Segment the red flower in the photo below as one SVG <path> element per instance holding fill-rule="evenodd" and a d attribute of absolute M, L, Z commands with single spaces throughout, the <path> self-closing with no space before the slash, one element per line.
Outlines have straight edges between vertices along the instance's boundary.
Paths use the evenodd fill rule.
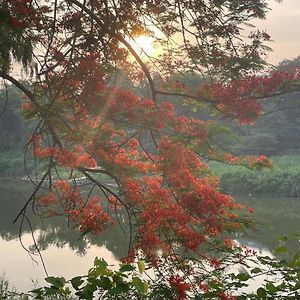
<path fill-rule="evenodd" d="M 210 264 L 216 268 L 216 269 L 220 268 L 221 264 L 219 260 L 215 257 L 212 257 L 210 260 Z"/>
<path fill-rule="evenodd" d="M 28 102 L 24 103 L 22 105 L 22 110 L 27 111 L 25 110 L 29 110 L 32 106 L 32 103 Z"/>
<path fill-rule="evenodd" d="M 14 17 L 12 17 L 11 20 L 11 25 L 15 28 L 17 29 L 21 27 L 21 22 L 20 24 L 19 20 Z"/>
<path fill-rule="evenodd" d="M 252 213 L 254 212 L 254 209 L 251 207 L 249 207 L 248 210 L 251 214 Z"/>
<path fill-rule="evenodd" d="M 178 275 L 174 275 L 176 276 L 171 276 L 169 279 L 170 286 L 175 289 L 178 295 L 178 296 L 177 300 L 183 300 L 187 299 L 187 290 L 188 292 L 191 288 L 191 285 L 183 281 L 185 280 Z"/>

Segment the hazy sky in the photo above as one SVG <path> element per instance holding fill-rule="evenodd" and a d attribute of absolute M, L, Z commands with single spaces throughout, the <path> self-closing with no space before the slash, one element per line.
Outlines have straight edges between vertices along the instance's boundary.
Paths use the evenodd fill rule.
<path fill-rule="evenodd" d="M 267 45 L 274 49 L 269 55 L 268 61 L 273 64 L 276 64 L 286 58 L 290 59 L 300 55 L 300 0 L 283 0 L 282 3 L 278 3 L 273 0 L 270 0 L 270 5 L 272 9 L 269 13 L 266 20 L 259 21 L 254 23 L 261 29 L 264 29 L 270 34 L 273 41 Z"/>

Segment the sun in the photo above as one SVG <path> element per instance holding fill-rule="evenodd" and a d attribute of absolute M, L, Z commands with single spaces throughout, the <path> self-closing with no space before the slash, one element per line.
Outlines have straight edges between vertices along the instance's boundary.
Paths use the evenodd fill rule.
<path fill-rule="evenodd" d="M 133 48 L 136 52 L 136 53 L 142 57 L 153 56 L 157 54 L 157 49 L 156 45 L 155 40 L 154 38 L 149 36 L 142 35 L 130 41 L 130 43 Z"/>

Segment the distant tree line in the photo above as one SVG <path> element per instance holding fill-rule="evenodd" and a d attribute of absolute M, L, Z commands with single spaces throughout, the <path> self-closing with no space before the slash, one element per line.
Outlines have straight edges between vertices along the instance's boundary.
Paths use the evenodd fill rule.
<path fill-rule="evenodd" d="M 239 154 L 255 154 L 280 155 L 297 154 L 300 148 L 300 139 L 298 138 L 300 135 L 300 93 L 296 92 L 276 97 L 263 103 L 264 110 L 262 115 L 254 125 L 241 126 L 233 125 L 232 126 L 233 131 L 239 139 L 237 143 L 232 147 L 234 151 Z"/>
<path fill-rule="evenodd" d="M 223 131 L 221 145 L 227 144 L 227 147 L 236 154 L 244 155 L 249 154 L 284 155 L 293 154 L 297 154 L 300 147 L 300 104 L 300 92 L 294 92 L 275 97 L 267 100 L 262 99 L 263 111 L 261 116 L 254 125 L 250 125 L 244 126 L 224 119 L 224 128 L 228 127 L 232 132 L 232 134 L 225 135 Z M 23 95 L 16 87 L 12 86 L 4 87 L 0 90 L 0 151 L 2 154 L 2 160 L 6 160 L 5 164 L 0 160 L 0 170 L 10 174 L 23 173 L 23 169 L 15 170 L 15 158 L 19 162 L 22 160 L 21 153 L 27 141 L 33 125 L 25 121 L 21 113 L 22 99 Z M 205 107 L 196 107 L 193 112 L 181 102 L 176 104 L 176 96 L 174 100 L 177 110 L 183 114 L 188 114 L 200 119 L 214 119 L 219 117 L 211 114 Z M 196 75 L 190 74 L 178 74 L 178 78 L 174 74 L 174 86 L 178 81 L 182 85 L 189 87 L 203 84 L 203 79 Z M 300 56 L 292 60 L 284 60 L 277 67 L 278 70 L 288 72 L 300 66 Z M 120 73 L 116 78 L 111 78 L 108 80 L 117 82 L 124 88 L 133 89 L 132 84 L 124 74 Z M 142 81 L 139 85 L 133 88 L 143 97 L 147 97 L 149 92 Z M 7 171 L 10 167 L 14 170 Z"/>

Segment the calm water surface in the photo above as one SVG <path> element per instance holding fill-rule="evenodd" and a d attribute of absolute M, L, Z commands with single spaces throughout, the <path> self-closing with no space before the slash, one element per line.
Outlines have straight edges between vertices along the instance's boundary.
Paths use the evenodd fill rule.
<path fill-rule="evenodd" d="M 73 229 L 68 227 L 65 220 L 61 219 L 42 220 L 32 215 L 30 219 L 35 232 L 34 236 L 39 246 L 47 270 L 49 275 L 58 275 L 70 278 L 76 275 L 85 274 L 92 265 L 96 256 L 105 258 L 111 264 L 116 264 L 120 258 L 126 255 L 128 248 L 128 243 L 119 225 L 106 231 L 98 237 L 91 236 L 87 239 L 81 239 L 80 234 Z M 0 185 L 0 199 L 1 203 L 0 216 L 0 276 L 5 277 L 15 287 L 20 291 L 25 291 L 46 283 L 42 280 L 46 275 L 39 256 L 35 255 L 30 256 L 21 245 L 19 238 L 19 224 L 12 224 L 13 220 L 24 203 L 30 189 L 28 185 L 21 181 L 1 180 Z M 293 232 L 300 231 L 300 198 L 267 198 L 241 197 L 239 201 L 247 204 L 255 209 L 255 218 L 258 224 L 255 232 L 248 232 L 236 237 L 239 241 L 253 247 L 262 252 L 269 253 L 277 244 L 276 239 L 279 235 Z M 28 225 L 23 227 L 22 242 L 27 249 L 33 246 L 33 240 Z"/>

